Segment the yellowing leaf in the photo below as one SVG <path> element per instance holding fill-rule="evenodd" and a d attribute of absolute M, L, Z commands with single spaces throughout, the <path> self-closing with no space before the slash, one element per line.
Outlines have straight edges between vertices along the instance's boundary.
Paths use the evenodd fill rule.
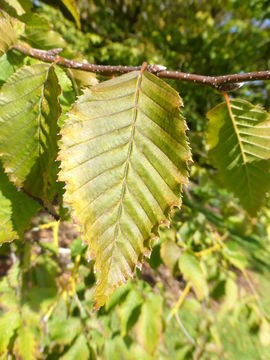
<path fill-rule="evenodd" d="M 202 270 L 199 262 L 196 257 L 192 254 L 188 252 L 184 252 L 180 257 L 179 262 L 179 267 L 186 281 L 191 281 L 192 284 L 198 299 L 201 301 L 202 300 L 208 296 L 208 288 L 207 284 L 206 279 Z"/>
<path fill-rule="evenodd" d="M 15 331 L 18 327 L 20 324 L 20 320 L 19 313 L 17 312 L 8 312 L 4 314 L 1 314 L 0 321 L 0 355 L 6 352 L 7 348 L 12 337 Z"/>
<path fill-rule="evenodd" d="M 265 194 L 270 188 L 270 115 L 259 106 L 254 106 L 248 102 L 240 99 L 235 99 L 221 104 L 208 112 L 207 116 L 209 120 L 207 132 L 207 140 L 210 147 L 210 155 L 214 164 L 218 169 L 223 180 L 228 189 L 234 193 L 239 199 L 244 208 L 254 216 L 264 200 Z"/>
<path fill-rule="evenodd" d="M 136 329 L 138 342 L 149 354 L 154 354 L 154 353 L 159 342 L 162 330 L 162 298 L 152 292 L 145 301 L 142 307 L 141 312 Z"/>
<path fill-rule="evenodd" d="M 262 320 L 261 326 L 260 324 L 259 337 L 260 341 L 263 346 L 269 346 L 270 344 L 270 326 L 269 321 L 264 318 Z"/>
<path fill-rule="evenodd" d="M 25 14 L 26 11 L 29 11 L 32 5 L 31 2 L 31 0 L 1 0 L 5 2 L 4 3 L 0 5 L 5 9 L 3 10 L 9 11 L 10 9 L 10 7 L 14 9 L 17 15 L 20 16 L 24 14 Z"/>
<path fill-rule="evenodd" d="M 78 28 L 81 29 L 80 16 L 77 7 L 76 2 L 73 0 L 61 0 L 62 2 L 68 10 L 73 17 L 75 21 Z"/>
<path fill-rule="evenodd" d="M 33 360 L 37 359 L 37 342 L 35 338 L 35 334 L 33 333 L 29 327 L 23 326 L 18 330 L 16 339 L 14 347 L 14 351 L 17 356 L 18 359 L 27 360 Z"/>
<path fill-rule="evenodd" d="M 169 223 L 169 218 L 172 207 L 181 205 L 181 186 L 187 183 L 188 168 L 187 163 L 190 158 L 190 152 L 185 134 L 186 124 L 180 112 L 181 100 L 177 92 L 160 79 L 149 73 L 132 72 L 85 90 L 83 95 L 79 97 L 69 114 L 69 118 L 62 129 L 62 144 L 60 153 L 61 167 L 60 179 L 66 181 L 67 189 L 65 199 L 73 208 L 77 221 L 82 225 L 83 237 L 88 241 L 90 249 L 96 260 L 96 265 L 99 275 L 95 298 L 96 298 L 96 309 L 103 305 L 115 288 L 122 284 L 134 272 L 135 266 L 141 264 L 144 253 L 149 254 L 151 240 L 157 233 L 159 224 Z"/>
<path fill-rule="evenodd" d="M 1 17 L 0 20 L 0 56 L 7 52 L 11 47 L 13 45 L 17 42 L 16 36 L 10 21 L 4 17 Z"/>
<path fill-rule="evenodd" d="M 2 87 L 0 91 L 0 157 L 2 161 L 4 170 L 8 175 L 11 181 L 18 187 L 23 187 L 26 191 L 35 196 L 46 198 L 46 194 L 51 167 L 56 156 L 57 152 L 57 121 L 60 114 L 60 108 L 58 102 L 58 98 L 60 90 L 56 76 L 53 67 L 46 64 L 38 64 L 31 66 L 25 66 L 12 75 Z"/>
<path fill-rule="evenodd" d="M 70 70 L 75 80 L 79 87 L 83 87 L 96 85 L 98 84 L 98 80 L 95 73 L 88 72 L 80 70 L 74 69 L 72 70 Z"/>
<path fill-rule="evenodd" d="M 175 267 L 181 254 L 181 251 L 179 247 L 174 241 L 168 240 L 166 241 L 164 241 L 161 245 L 160 254 L 162 259 L 164 263 L 170 270 L 172 274 L 173 274 Z"/>

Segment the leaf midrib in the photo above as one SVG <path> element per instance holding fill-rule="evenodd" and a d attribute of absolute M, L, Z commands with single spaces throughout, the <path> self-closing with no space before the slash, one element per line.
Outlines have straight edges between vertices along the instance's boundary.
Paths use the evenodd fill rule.
<path fill-rule="evenodd" d="M 115 228 L 113 240 L 113 245 L 114 247 L 119 231 L 120 221 L 122 213 L 124 196 L 126 191 L 126 186 L 128 171 L 133 144 L 135 133 L 138 108 L 139 94 L 143 74 L 142 70 L 139 74 L 138 79 L 136 85 L 135 96 L 134 109 L 132 123 L 132 127 L 127 156 L 124 173 L 124 177 L 122 185 L 121 193 L 118 212 Z M 110 260 L 112 261 L 113 256 Z M 111 266 L 111 261 L 110 264 Z"/>
<path fill-rule="evenodd" d="M 228 95 L 225 93 L 224 92 L 224 96 L 226 104 L 229 114 L 230 118 L 232 122 L 233 126 L 237 139 L 240 149 L 242 159 L 243 159 L 244 166 L 247 178 L 247 182 L 249 193 L 248 191 L 249 197 L 250 199 L 251 197 L 251 189 L 249 177 L 249 173 L 247 163 L 247 161 L 243 145 L 241 139 L 239 130 L 238 130 L 236 121 L 234 117 Z"/>

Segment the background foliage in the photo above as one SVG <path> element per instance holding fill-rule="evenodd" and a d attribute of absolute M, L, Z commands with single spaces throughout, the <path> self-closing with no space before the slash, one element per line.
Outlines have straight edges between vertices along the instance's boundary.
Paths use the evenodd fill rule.
<path fill-rule="evenodd" d="M 184 193 L 182 210 L 175 212 L 170 229 L 164 229 L 155 243 L 151 257 L 142 268 L 137 270 L 135 278 L 117 290 L 103 308 L 95 313 L 91 311 L 95 281 L 94 263 L 71 223 L 69 215 L 62 205 L 63 184 L 53 185 L 43 198 L 54 199 L 65 222 L 54 222 L 43 210 L 34 218 L 30 230 L 23 235 L 31 218 L 41 205 L 17 191 L 0 169 L 0 217 L 2 224 L 12 229 L 11 244 L 6 243 L 1 246 L 0 315 L 0 358 L 47 359 L 122 359 L 252 359 L 257 358 L 266 359 L 270 357 L 269 291 L 270 217 L 269 198 L 266 199 L 256 218 L 248 216 L 232 194 L 224 189 L 215 169 L 210 164 L 204 135 L 207 111 L 222 100 L 220 94 L 207 87 L 169 81 L 180 93 L 186 105 L 183 111 L 190 129 L 189 134 L 194 163 L 191 168 L 190 185 Z M 43 49 L 63 47 L 61 55 L 75 59 L 83 59 L 100 64 L 140 65 L 144 61 L 165 65 L 169 68 L 210 75 L 269 69 L 269 22 L 270 6 L 268 1 L 158 1 L 77 1 L 80 19 L 72 1 L 53 2 L 4 0 L 2 8 L 25 24 L 24 32 L 17 23 L 16 32 L 30 45 Z M 63 92 L 59 97 L 62 110 L 59 126 L 65 121 L 65 114 L 71 105 L 83 86 L 97 83 L 95 75 L 73 71 L 69 78 L 60 68 L 56 70 Z M 36 61 L 10 50 L 0 58 L 0 84 L 13 80 L 11 75 L 25 64 L 35 65 Z M 257 81 L 246 85 L 237 91 L 237 95 L 255 104 L 262 104 L 268 112 L 270 84 Z M 49 184 L 55 184 L 57 166 L 55 162 L 50 173 L 45 171 Z M 0 229 L 0 243 L 5 236 L 5 227 Z M 15 203 L 22 205 L 12 212 Z"/>

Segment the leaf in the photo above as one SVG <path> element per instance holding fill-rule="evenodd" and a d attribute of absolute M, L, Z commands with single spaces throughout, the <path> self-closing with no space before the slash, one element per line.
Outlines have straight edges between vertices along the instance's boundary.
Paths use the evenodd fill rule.
<path fill-rule="evenodd" d="M 122 337 L 126 336 L 126 335 L 132 324 L 132 317 L 140 306 L 143 302 L 143 298 L 139 292 L 135 290 L 131 290 L 128 295 L 124 302 L 119 309 L 119 314 L 121 325 L 121 335 Z"/>
<path fill-rule="evenodd" d="M 17 15 L 20 16 L 24 14 L 28 11 L 30 10 L 32 3 L 31 5 L 31 0 L 4 0 L 4 4 L 1 4 L 6 11 L 8 11 L 8 9 L 6 9 L 6 7 L 5 3 L 10 7 L 14 9 L 15 10 Z"/>
<path fill-rule="evenodd" d="M 119 336 L 116 336 L 112 339 L 108 339 L 105 343 L 105 350 L 104 348 L 105 359 L 115 360 L 122 359 L 130 359 L 130 352 L 123 338 Z"/>
<path fill-rule="evenodd" d="M 225 297 L 222 307 L 228 311 L 229 311 L 233 310 L 238 300 L 238 286 L 234 280 L 229 277 L 226 279 L 225 292 Z"/>
<path fill-rule="evenodd" d="M 59 33 L 54 31 L 51 25 L 47 19 L 37 14 L 33 14 L 30 19 L 26 23 L 25 32 L 22 37 L 32 46 L 37 48 L 41 48 L 45 50 L 49 50 L 53 48 L 66 48 L 66 42 Z"/>
<path fill-rule="evenodd" d="M 0 56 L 1 56 L 8 51 L 11 47 L 13 45 L 17 42 L 16 36 L 10 21 L 4 17 L 0 17 Z"/>
<path fill-rule="evenodd" d="M 98 80 L 95 73 L 83 71 L 84 70 L 71 69 L 73 70 L 70 70 L 78 86 L 81 87 L 93 86 L 98 84 Z"/>
<path fill-rule="evenodd" d="M 69 349 L 60 359 L 63 360 L 72 360 L 74 359 L 87 360 L 91 357 L 88 356 L 90 355 L 89 350 L 86 339 L 84 335 L 80 335 L 75 341 L 74 343 Z"/>
<path fill-rule="evenodd" d="M 60 128 L 61 128 L 67 117 L 67 113 L 74 102 L 76 97 L 76 95 L 73 88 L 72 83 L 66 72 L 61 68 L 59 66 L 55 68 L 55 70 L 61 89 L 61 93 L 59 98 L 59 102 L 62 110 L 61 116 L 59 117 L 58 124 Z"/>
<path fill-rule="evenodd" d="M 61 0 L 61 1 L 65 6 L 73 17 L 75 21 L 78 28 L 79 29 L 81 29 L 80 16 L 77 7 L 76 2 L 73 0 Z"/>
<path fill-rule="evenodd" d="M 0 244 L 16 239 L 22 236 L 24 232 L 27 228 L 31 219 L 36 213 L 39 209 L 40 205 L 36 202 L 23 193 L 18 191 L 15 186 L 10 183 L 8 179 L 6 174 L 4 174 L 1 164 L 0 165 Z"/>
<path fill-rule="evenodd" d="M 199 262 L 196 257 L 192 254 L 186 251 L 186 252 L 182 253 L 179 260 L 179 267 L 186 281 L 191 281 L 198 299 L 201 301 L 202 300 L 208 296 L 208 288 L 207 284 L 206 279 L 202 270 Z"/>
<path fill-rule="evenodd" d="M 136 330 L 137 334 L 138 343 L 150 354 L 154 354 L 160 338 L 162 330 L 162 298 L 154 293 L 150 293 L 144 303 L 141 310 L 141 314 L 139 318 Z"/>
<path fill-rule="evenodd" d="M 80 334 L 82 330 L 81 325 L 80 319 L 78 318 L 72 317 L 64 320 L 60 320 L 56 318 L 49 322 L 48 326 L 50 337 L 53 340 L 58 344 L 61 345 L 66 345 L 71 343 L 74 339 L 74 338 Z"/>
<path fill-rule="evenodd" d="M 0 316 L 0 354 L 5 353 L 9 344 L 10 340 L 12 337 L 15 331 L 18 327 L 20 324 L 20 320 L 19 313 L 17 312 L 8 312 Z"/>
<path fill-rule="evenodd" d="M 172 207 L 181 205 L 181 184 L 187 184 L 188 167 L 187 163 L 190 158 L 190 153 L 185 133 L 186 125 L 179 108 L 182 104 L 179 94 L 167 84 L 150 73 L 132 72 L 85 90 L 83 95 L 79 97 L 69 114 L 69 118 L 61 131 L 62 141 L 60 155 L 61 165 L 60 180 L 66 181 L 67 189 L 64 198 L 73 208 L 78 222 L 82 225 L 84 238 L 89 242 L 90 249 L 96 259 L 96 268 L 100 274 L 95 295 L 96 303 L 94 308 L 98 308 L 104 304 L 113 290 L 123 283 L 134 272 L 135 266 L 141 263 L 144 254 L 149 254 L 150 241 L 157 233 L 159 224 L 168 224 Z"/>
<path fill-rule="evenodd" d="M 16 358 L 24 360 L 33 360 L 37 359 L 37 345 L 38 345 L 35 339 L 35 335 L 34 334 L 29 327 L 23 326 L 19 328 L 16 339 L 14 347 L 14 351 L 16 355 Z"/>
<path fill-rule="evenodd" d="M 18 187 L 23 187 L 26 191 L 34 196 L 40 197 L 46 199 L 47 194 L 48 180 L 50 176 L 50 171 L 57 154 L 57 121 L 60 114 L 60 108 L 58 102 L 58 98 L 60 90 L 53 66 L 45 64 L 37 64 L 32 66 L 24 66 L 11 76 L 8 80 L 2 87 L 0 91 L 0 154 L 5 172 L 8 174 L 10 180 Z"/>
<path fill-rule="evenodd" d="M 119 305 L 122 301 L 127 295 L 130 290 L 131 286 L 130 282 L 119 287 L 113 294 L 109 299 L 106 304 L 106 311 L 108 312 L 112 309 L 117 305 Z"/>
<path fill-rule="evenodd" d="M 270 344 L 270 325 L 268 321 L 264 318 L 262 320 L 261 326 L 260 324 L 259 337 L 260 341 L 263 346 L 269 346 Z"/>
<path fill-rule="evenodd" d="M 213 161 L 213 163 L 218 169 L 227 188 L 235 194 L 239 199 L 242 205 L 251 215 L 255 215 L 264 200 L 265 194 L 270 188 L 270 118 L 268 113 L 264 111 L 261 107 L 253 105 L 246 101 L 239 99 L 234 99 L 229 102 L 220 104 L 208 112 L 207 116 L 209 120 L 207 132 L 207 139 L 210 149 L 209 154 Z"/>
<path fill-rule="evenodd" d="M 181 251 L 179 247 L 175 242 L 170 240 L 166 240 L 161 244 L 161 248 L 160 253 L 162 259 L 164 263 L 170 270 L 172 274 L 173 274 L 176 265 L 181 254 Z"/>
<path fill-rule="evenodd" d="M 20 67 L 23 65 L 24 58 L 23 54 L 16 53 L 11 50 L 1 56 L 0 59 L 0 86 Z"/>

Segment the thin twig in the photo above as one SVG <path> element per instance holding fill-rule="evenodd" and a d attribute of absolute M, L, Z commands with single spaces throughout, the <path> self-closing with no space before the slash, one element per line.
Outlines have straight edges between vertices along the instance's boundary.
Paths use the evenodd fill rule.
<path fill-rule="evenodd" d="M 171 310 L 167 318 L 167 322 L 176 314 L 182 305 L 184 301 L 190 290 L 191 286 L 191 282 L 187 282 L 187 283 L 183 291 L 182 291 L 178 300 L 174 305 Z"/>
<path fill-rule="evenodd" d="M 224 91 L 224 84 L 232 84 L 244 82 L 249 82 L 259 80 L 270 80 L 270 70 L 251 72 L 245 73 L 214 76 L 210 76 L 187 73 L 179 71 L 167 71 L 164 66 L 154 64 L 154 65 L 147 65 L 147 71 L 152 73 L 161 78 L 172 79 L 196 83 L 210 86 L 221 91 Z M 120 74 L 127 73 L 133 71 L 139 71 L 142 66 L 123 66 L 99 65 L 79 62 L 61 57 L 53 51 L 54 49 L 47 51 L 33 48 L 27 45 L 15 44 L 13 48 L 21 53 L 39 60 L 50 63 L 55 63 L 63 67 L 75 69 L 107 75 Z"/>

